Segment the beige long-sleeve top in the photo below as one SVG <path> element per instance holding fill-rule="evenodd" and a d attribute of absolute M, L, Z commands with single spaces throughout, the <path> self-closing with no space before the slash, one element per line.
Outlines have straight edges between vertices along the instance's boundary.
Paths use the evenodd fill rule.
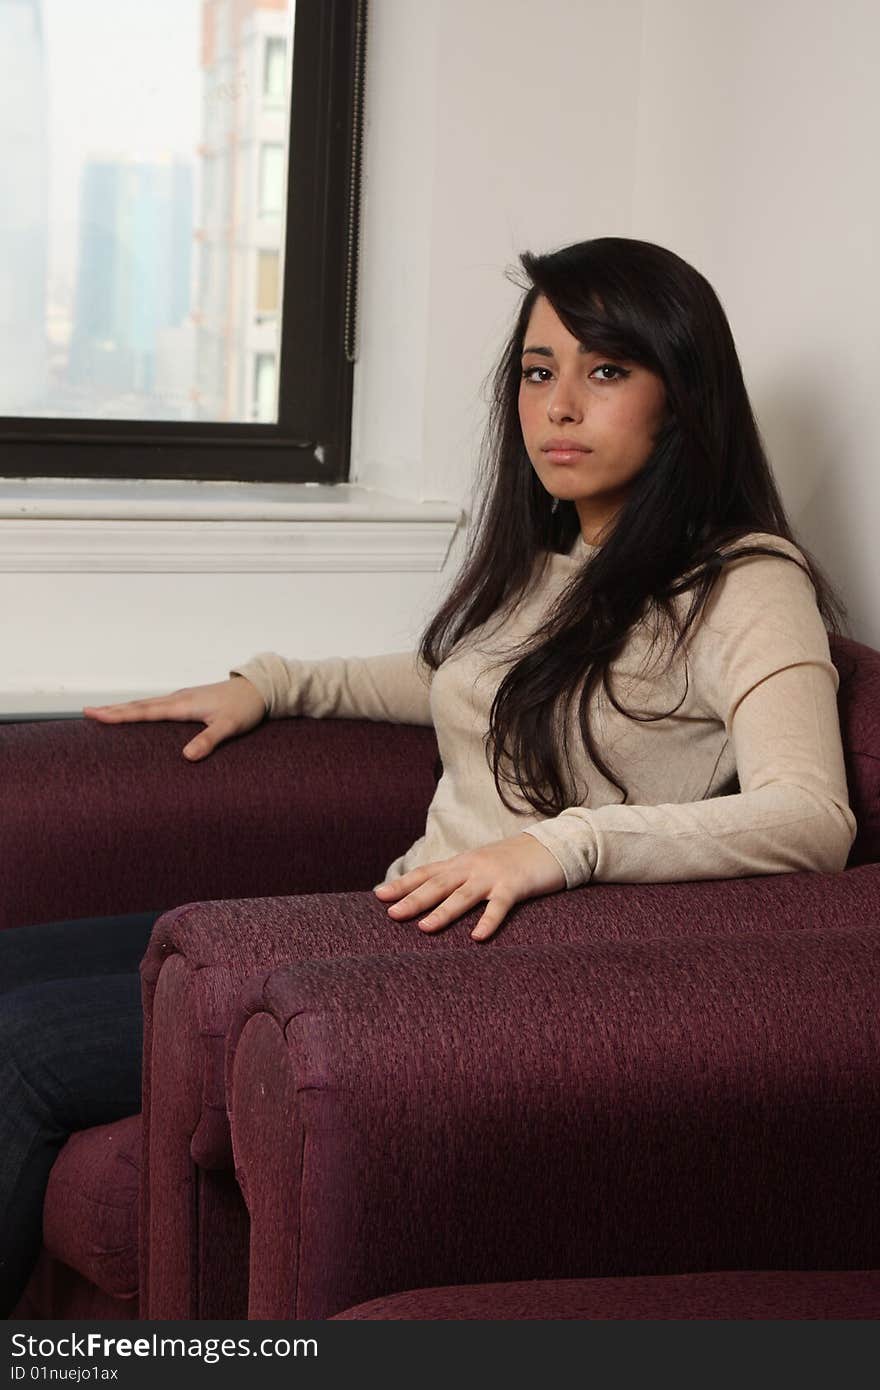
<path fill-rule="evenodd" d="M 444 769 L 429 808 L 425 833 L 386 870 L 385 882 L 413 868 L 525 831 L 545 846 L 561 865 L 568 889 L 590 881 L 645 882 L 728 878 L 809 869 L 830 872 L 843 870 L 857 827 L 849 806 L 836 698 L 838 680 L 811 581 L 796 565 L 774 557 L 745 557 L 726 566 L 684 648 L 666 675 L 669 647 L 662 639 L 651 659 L 652 623 L 642 619 L 611 669 L 612 690 L 623 707 L 665 718 L 633 721 L 617 711 L 600 689 L 593 697 L 589 716 L 598 748 L 629 792 L 627 802 L 589 759 L 571 711 L 572 768 L 585 795 L 554 818 L 541 817 L 509 786 L 505 793 L 519 808 L 512 812 L 500 800 L 483 747 L 492 698 L 512 658 L 489 669 L 511 647 L 535 630 L 567 581 L 595 549 L 578 537 L 569 554 L 550 554 L 544 572 L 515 610 L 474 630 L 432 674 L 411 651 L 367 658 L 287 659 L 267 651 L 229 672 L 247 677 L 263 695 L 269 716 L 357 717 L 434 726 Z M 803 560 L 797 548 L 775 536 L 755 535 L 747 540 L 772 545 Z"/>

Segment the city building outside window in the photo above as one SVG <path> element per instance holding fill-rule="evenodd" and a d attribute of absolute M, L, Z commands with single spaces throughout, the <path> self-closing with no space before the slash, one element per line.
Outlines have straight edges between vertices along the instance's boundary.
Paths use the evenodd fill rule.
<path fill-rule="evenodd" d="M 80 0 L 0 0 L 0 206 L 0 476 L 240 478 L 245 480 L 342 481 L 348 469 L 365 0 L 150 0 Z"/>
<path fill-rule="evenodd" d="M 283 208 L 285 167 L 284 160 L 284 147 L 280 144 L 262 144 L 260 148 L 260 166 L 259 211 L 261 216 L 281 216 Z"/>
<path fill-rule="evenodd" d="M 274 103 L 283 103 L 286 95 L 286 42 L 284 38 L 269 36 L 265 42 L 265 56 L 263 78 L 263 93 L 264 101 Z"/>
<path fill-rule="evenodd" d="M 258 250 L 256 307 L 257 313 L 260 317 L 276 314 L 279 306 L 279 253 L 275 250 Z"/>
<path fill-rule="evenodd" d="M 276 361 L 273 355 L 265 353 L 258 353 L 255 358 L 253 417 L 258 420 L 272 419 L 275 407 L 276 369 Z"/>

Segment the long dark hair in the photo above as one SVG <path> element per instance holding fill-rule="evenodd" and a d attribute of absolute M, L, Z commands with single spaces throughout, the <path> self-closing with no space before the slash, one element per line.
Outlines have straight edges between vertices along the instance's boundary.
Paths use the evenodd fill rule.
<path fill-rule="evenodd" d="M 601 684 L 614 707 L 631 718 L 640 717 L 617 703 L 607 673 L 648 601 L 675 635 L 670 664 L 699 616 L 723 567 L 735 557 L 768 553 L 798 564 L 794 557 L 763 545 L 735 545 L 748 532 L 769 533 L 795 543 L 805 558 L 826 628 L 839 634 L 848 626 L 847 610 L 814 559 L 794 537 L 765 454 L 726 315 L 711 284 L 687 262 L 659 245 L 635 239 L 604 236 L 543 255 L 523 254 L 520 259 L 528 278 L 515 326 L 496 369 L 482 462 L 478 472 L 470 551 L 450 593 L 424 631 L 419 656 L 434 670 L 468 634 L 504 607 L 514 606 L 547 563 L 545 552 L 568 552 L 581 531 L 573 501 L 554 501 L 536 475 L 524 446 L 518 414 L 523 338 L 536 297 L 545 296 L 566 328 L 583 344 L 614 359 L 638 363 L 659 374 L 665 384 L 668 415 L 643 470 L 637 475 L 608 535 L 569 582 L 539 631 L 521 644 L 494 697 L 484 746 L 500 798 L 513 811 L 502 785 L 515 786 L 535 811 L 551 817 L 582 796 L 572 785 L 566 716 L 577 694 L 580 731 L 594 765 L 627 797 L 593 742 L 587 711 L 592 692 Z M 679 622 L 671 599 L 692 590 L 685 621 Z"/>

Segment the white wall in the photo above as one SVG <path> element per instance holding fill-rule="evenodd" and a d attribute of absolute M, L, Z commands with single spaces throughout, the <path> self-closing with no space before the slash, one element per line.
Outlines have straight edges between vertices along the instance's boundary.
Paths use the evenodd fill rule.
<path fill-rule="evenodd" d="M 880 290 L 880 186 L 876 177 L 880 100 L 876 55 L 880 46 L 880 9 L 875 0 L 842 0 L 832 8 L 818 0 L 776 0 L 746 5 L 740 0 L 645 0 L 632 235 L 667 245 L 699 268 L 718 291 L 732 325 L 758 420 L 793 524 L 849 603 L 853 636 L 880 648 Z"/>
<path fill-rule="evenodd" d="M 880 196 L 873 180 L 879 102 L 871 68 L 880 33 L 880 13 L 872 0 L 841 0 L 832 13 L 818 0 L 774 0 L 755 6 L 736 0 L 625 0 L 612 7 L 595 0 L 372 0 L 368 76 L 360 356 L 356 372 L 353 479 L 403 499 L 444 499 L 466 505 L 483 412 L 480 390 L 512 318 L 518 293 L 502 274 L 521 249 L 542 250 L 597 235 L 630 235 L 661 242 L 693 262 L 712 281 L 728 311 L 752 396 L 794 524 L 850 602 L 855 636 L 880 647 L 880 576 L 874 539 L 880 528 L 880 488 L 872 462 L 879 433 L 876 252 Z M 441 571 L 340 573 L 0 575 L 0 648 L 6 655 L 4 706 L 15 707 L 16 692 L 55 691 L 71 692 L 70 706 L 220 679 L 234 662 L 266 648 L 307 656 L 392 650 L 412 642 L 461 561 L 462 529 Z"/>
<path fill-rule="evenodd" d="M 523 249 L 542 250 L 595 235 L 629 233 L 635 152 L 636 75 L 641 33 L 641 5 L 634 0 L 608 7 L 594 0 L 555 0 L 540 8 L 531 0 L 460 0 L 415 4 L 402 0 L 375 0 L 371 7 L 370 113 L 367 133 L 361 355 L 357 380 L 354 473 L 392 491 L 424 497 L 463 498 L 467 489 L 482 420 L 480 389 L 510 326 L 519 294 L 503 273 Z"/>

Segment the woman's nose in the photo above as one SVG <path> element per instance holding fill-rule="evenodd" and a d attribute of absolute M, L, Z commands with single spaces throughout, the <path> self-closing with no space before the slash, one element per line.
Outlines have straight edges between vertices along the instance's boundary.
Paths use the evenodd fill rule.
<path fill-rule="evenodd" d="M 583 409 L 576 393 L 562 382 L 558 382 L 554 391 L 548 402 L 548 418 L 555 424 L 560 424 L 566 421 L 579 422 L 583 419 Z"/>

